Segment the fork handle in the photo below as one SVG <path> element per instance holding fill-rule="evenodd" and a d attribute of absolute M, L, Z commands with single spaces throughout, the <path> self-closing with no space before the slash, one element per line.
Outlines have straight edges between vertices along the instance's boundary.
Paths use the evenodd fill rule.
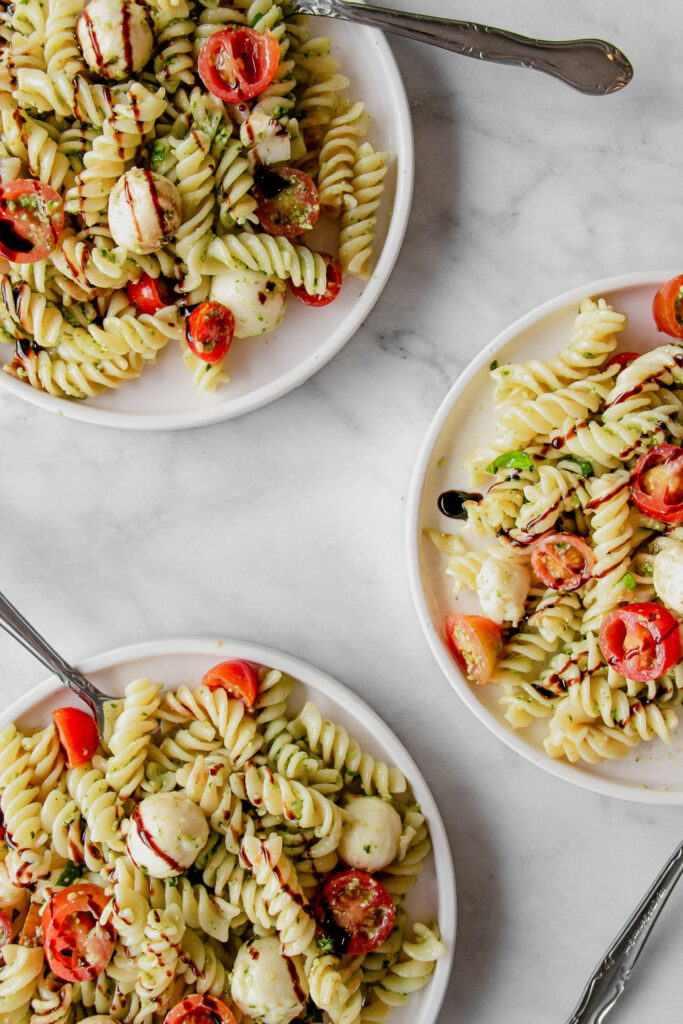
<path fill-rule="evenodd" d="M 508 31 L 484 25 L 386 9 L 352 0 L 305 0 L 298 5 L 311 14 L 342 18 L 428 43 L 477 59 L 542 71 L 587 94 L 601 95 L 617 91 L 629 82 L 633 74 L 632 66 L 624 54 L 612 44 L 596 39 L 585 39 L 565 41 L 549 41 L 530 38 Z"/>
<path fill-rule="evenodd" d="M 675 851 L 610 947 L 590 978 L 573 1013 L 566 1024 L 602 1024 L 626 986 L 634 966 L 648 938 L 661 911 L 683 873 L 683 842 Z"/>
<path fill-rule="evenodd" d="M 4 595 L 0 592 L 0 627 L 21 644 L 52 673 L 58 677 L 67 687 L 87 702 L 100 722 L 104 703 L 108 698 L 94 687 L 92 683 L 61 657 Z"/>

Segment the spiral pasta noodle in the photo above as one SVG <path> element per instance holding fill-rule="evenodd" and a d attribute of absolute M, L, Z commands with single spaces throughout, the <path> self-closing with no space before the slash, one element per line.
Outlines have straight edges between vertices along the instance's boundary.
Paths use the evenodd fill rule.
<path fill-rule="evenodd" d="M 220 686 L 183 686 L 170 693 L 144 675 L 126 685 L 122 699 L 108 701 L 106 726 L 98 748 L 78 767 L 67 767 L 73 753 L 62 726 L 25 730 L 13 724 L 0 731 L 0 801 L 11 844 L 0 840 L 0 908 L 12 921 L 38 911 L 58 935 L 61 899 L 82 917 L 81 926 L 67 935 L 78 964 L 99 968 L 87 980 L 64 982 L 52 971 L 54 948 L 6 944 L 0 969 L 0 1018 L 30 1024 L 70 1024 L 83 1020 L 97 1024 L 156 1024 L 189 995 L 209 1001 L 197 1008 L 211 1012 L 212 1000 L 234 1006 L 236 1021 L 258 1015 L 258 1000 L 266 999 L 264 1014 L 290 1004 L 299 1017 L 307 1007 L 330 1024 L 358 1024 L 365 1006 L 386 1005 L 426 983 L 441 949 L 436 932 L 406 930 L 404 902 L 432 850 L 428 826 L 403 774 L 362 750 L 341 726 L 323 718 L 310 701 L 299 711 L 296 680 L 273 668 L 251 665 L 257 692 L 245 703 Z M 396 927 L 381 948 L 366 955 L 346 955 L 330 917 L 322 916 L 317 894 L 355 862 L 353 842 L 344 847 L 353 801 L 364 798 L 368 814 L 396 821 L 383 864 L 373 875 L 396 910 Z M 261 968 L 268 980 L 265 997 L 250 981 Z M 644 717 L 630 701 L 632 727 L 645 730 Z M 673 715 L 677 681 L 672 677 L 665 699 Z M 97 927 L 101 931 L 92 945 L 81 940 Z M 14 844 L 27 834 L 34 846 Z"/>
<path fill-rule="evenodd" d="M 499 704 L 510 727 L 521 730 L 544 720 L 543 730 L 537 730 L 548 756 L 594 764 L 627 756 L 638 744 L 658 739 L 667 744 L 678 724 L 677 708 L 683 700 L 681 666 L 667 664 L 627 679 L 630 657 L 641 657 L 644 647 L 620 655 L 604 628 L 631 615 L 658 616 L 661 605 L 679 611 L 658 588 L 655 566 L 668 554 L 675 564 L 683 540 L 678 527 L 644 514 L 633 494 L 638 486 L 655 487 L 639 482 L 639 458 L 665 444 L 675 455 L 683 436 L 682 404 L 677 391 L 683 382 L 683 362 L 679 345 L 665 344 L 640 355 L 612 356 L 627 319 L 601 298 L 582 300 L 569 345 L 556 357 L 522 364 L 491 364 L 496 411 L 494 436 L 465 459 L 471 486 L 484 487 L 483 495 L 471 494 L 463 504 L 466 531 L 488 543 L 484 550 L 466 546 L 459 534 L 430 529 L 426 534 L 444 558 L 443 571 L 451 578 L 454 598 L 471 589 L 504 629 L 488 681 L 500 687 Z"/>
<path fill-rule="evenodd" d="M 268 220 L 270 206 L 262 185 L 287 170 L 311 176 L 307 189 L 310 224 L 355 213 L 342 224 L 332 283 L 343 273 L 368 278 L 388 155 L 361 144 L 371 120 L 363 102 L 349 95 L 350 84 L 326 37 L 310 38 L 307 21 L 273 0 L 237 0 L 226 4 L 196 0 L 23 0 L 8 7 L 0 34 L 0 182 L 35 180 L 56 191 L 65 216 L 35 260 L 1 260 L 0 276 L 7 279 L 0 310 L 0 340 L 15 347 L 2 370 L 27 385 L 62 400 L 87 401 L 123 386 L 148 369 L 170 337 L 177 339 L 192 387 L 208 394 L 230 383 L 229 360 L 206 358 L 214 345 L 194 336 L 189 318 L 196 307 L 214 301 L 226 306 L 235 318 L 235 341 L 275 331 L 287 310 L 283 280 L 317 298 L 328 291 L 328 258 L 299 230 L 300 205 L 284 195 L 276 221 Z M 214 95 L 199 71 L 201 53 L 217 33 L 232 29 L 263 34 L 277 43 L 271 76 L 255 96 L 231 102 Z M 165 279 L 158 292 L 175 307 L 174 330 L 153 330 L 136 305 L 150 284 L 144 278 Z M 94 308 L 130 287 L 135 301 L 103 318 Z M 220 344 L 228 349 L 234 340 L 229 330 L 221 326 Z M 284 233 L 272 234 L 282 216 L 292 221 Z M 58 208 L 53 192 L 40 200 Z M 157 301 L 142 299 L 142 310 Z"/>

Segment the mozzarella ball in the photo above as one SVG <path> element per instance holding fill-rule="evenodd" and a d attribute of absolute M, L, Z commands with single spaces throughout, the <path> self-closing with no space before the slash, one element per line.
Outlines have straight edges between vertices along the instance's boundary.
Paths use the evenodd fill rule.
<path fill-rule="evenodd" d="M 654 559 L 653 570 L 653 580 L 655 591 L 662 602 L 675 613 L 683 615 L 683 544 L 677 543 L 673 545 L 668 545 L 657 553 Z"/>
<path fill-rule="evenodd" d="M 398 853 L 402 824 L 398 812 L 387 802 L 377 797 L 359 797 L 346 806 L 346 817 L 339 847 L 339 853 L 344 862 L 351 867 L 363 870 L 371 874 L 382 869 L 395 860 Z"/>
<path fill-rule="evenodd" d="M 192 866 L 196 858 L 208 840 L 209 830 L 205 816 L 201 809 L 186 796 L 178 792 L 157 793 L 143 799 L 134 810 L 127 840 L 127 849 L 130 857 L 142 871 L 155 878 L 165 878 L 177 876 Z"/>
<path fill-rule="evenodd" d="M 529 571 L 522 565 L 492 557 L 487 557 L 477 575 L 475 585 L 483 614 L 499 625 L 507 621 L 516 626 L 524 615 L 524 605 L 529 592 L 531 580 Z"/>
<path fill-rule="evenodd" d="M 264 274 L 245 269 L 241 270 L 234 269 L 226 271 L 212 278 L 210 297 L 230 309 L 235 319 L 235 338 L 246 338 L 261 335 L 271 331 L 280 324 L 285 310 L 287 291 L 285 282 L 276 278 L 270 278 Z"/>
<path fill-rule="evenodd" d="M 174 184 L 162 175 L 134 167 L 119 178 L 109 197 L 108 212 L 109 226 L 116 244 L 133 253 L 148 254 L 159 250 L 173 237 L 182 220 L 182 204 L 180 195 Z"/>
<path fill-rule="evenodd" d="M 100 76 L 110 81 L 119 81 L 142 69 L 151 58 L 154 46 L 153 24 L 150 12 L 144 0 L 90 0 L 77 19 L 76 31 L 82 54 L 90 69 Z"/>
<path fill-rule="evenodd" d="M 273 937 L 254 939 L 241 946 L 234 963 L 231 990 L 231 998 L 249 1018 L 258 1024 L 287 1024 L 300 1015 L 306 1004 L 307 987 L 295 960 L 285 957 L 281 950 L 279 939 Z"/>

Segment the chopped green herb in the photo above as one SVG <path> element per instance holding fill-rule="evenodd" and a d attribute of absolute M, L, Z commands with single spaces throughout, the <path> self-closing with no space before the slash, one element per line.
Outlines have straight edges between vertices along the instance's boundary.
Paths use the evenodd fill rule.
<path fill-rule="evenodd" d="M 58 878 L 56 884 L 59 886 L 70 886 L 83 875 L 85 869 L 83 865 L 78 865 L 68 860 L 67 863 Z"/>
<path fill-rule="evenodd" d="M 581 470 L 582 475 L 587 477 L 594 475 L 594 468 L 592 463 L 588 460 L 577 457 L 573 455 L 570 455 L 563 457 L 562 461 L 571 461 L 577 464 Z"/>
<path fill-rule="evenodd" d="M 498 360 L 493 360 L 490 364 L 489 370 L 492 372 L 498 368 L 499 364 Z"/>
<path fill-rule="evenodd" d="M 511 468 L 519 470 L 526 470 L 531 469 L 533 465 L 531 457 L 525 452 L 518 450 L 513 450 L 501 454 L 486 467 L 486 472 L 493 475 L 499 470 L 503 468 Z"/>
<path fill-rule="evenodd" d="M 328 936 L 325 935 L 318 937 L 317 942 L 318 948 L 323 952 L 330 953 L 334 951 L 334 946 L 333 939 Z"/>
<path fill-rule="evenodd" d="M 628 572 L 621 578 L 621 581 L 630 592 L 636 588 L 636 581 L 632 573 Z"/>

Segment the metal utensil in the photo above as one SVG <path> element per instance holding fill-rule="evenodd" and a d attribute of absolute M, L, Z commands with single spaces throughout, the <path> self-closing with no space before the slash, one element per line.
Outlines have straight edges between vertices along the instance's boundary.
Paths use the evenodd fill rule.
<path fill-rule="evenodd" d="M 114 699 L 102 693 L 86 678 L 64 660 L 10 602 L 5 596 L 0 593 L 0 626 L 18 641 L 73 692 L 83 699 L 94 713 L 101 735 L 105 730 L 105 705 Z"/>
<path fill-rule="evenodd" d="M 622 993 L 641 952 L 663 907 L 683 873 L 683 842 L 677 848 L 610 947 L 590 978 L 573 1013 L 566 1024 L 601 1024 Z"/>
<path fill-rule="evenodd" d="M 504 30 L 471 22 L 458 21 L 382 8 L 352 0 L 292 0 L 291 10 L 297 13 L 339 18 L 374 27 L 444 48 L 477 59 L 542 71 L 587 94 L 600 95 L 616 92 L 628 84 L 633 75 L 633 67 L 624 53 L 610 43 L 597 39 L 584 39 L 564 41 L 549 41 L 531 38 Z"/>

